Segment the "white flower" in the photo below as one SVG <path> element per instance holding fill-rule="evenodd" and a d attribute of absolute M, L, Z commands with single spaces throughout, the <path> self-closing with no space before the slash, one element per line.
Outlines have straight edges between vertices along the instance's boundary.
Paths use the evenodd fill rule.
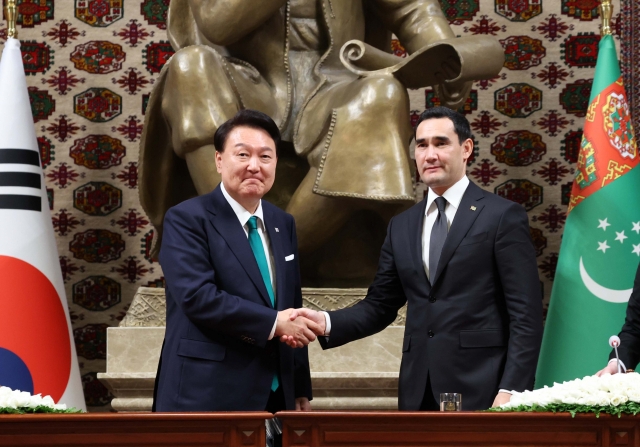
<path fill-rule="evenodd" d="M 53 399 L 48 395 L 43 397 L 39 394 L 33 396 L 28 392 L 17 390 L 13 390 L 7 387 L 0 387 L 0 408 L 9 408 L 13 409 L 26 408 L 35 408 L 39 406 L 45 406 L 54 409 L 66 409 L 66 405 L 56 405 Z"/>
<path fill-rule="evenodd" d="M 627 374 L 605 375 L 600 377 L 590 376 L 561 383 L 556 383 L 551 387 L 546 386 L 535 391 L 513 392 L 510 403 L 502 406 L 506 408 L 513 408 L 521 405 L 526 406 L 547 406 L 551 404 L 573 404 L 591 406 L 619 406 L 629 401 L 640 402 L 640 374 Z"/>
<path fill-rule="evenodd" d="M 27 392 L 23 392 L 16 390 L 12 393 L 13 400 L 15 407 L 15 408 L 28 407 L 31 400 L 31 394 Z"/>
<path fill-rule="evenodd" d="M 627 402 L 629 398 L 625 395 L 621 394 L 614 394 L 610 399 L 610 405 L 617 406 L 618 406 Z"/>
<path fill-rule="evenodd" d="M 25 398 L 29 400 L 28 401 L 25 406 L 30 408 L 34 408 L 41 405 L 42 403 L 42 396 L 39 394 L 31 396 L 29 392 L 23 392 L 26 394 Z"/>
<path fill-rule="evenodd" d="M 55 404 L 54 400 L 50 397 L 52 396 L 47 395 L 42 398 L 42 405 L 43 405 L 54 408 Z"/>
<path fill-rule="evenodd" d="M 0 390 L 0 407 L 12 408 L 16 409 L 15 399 L 14 395 L 11 389 L 3 386 Z"/>
<path fill-rule="evenodd" d="M 7 387 L 1 386 L 0 387 L 0 407 L 4 407 L 8 406 L 5 403 L 11 394 L 11 389 Z"/>
<path fill-rule="evenodd" d="M 640 403 L 640 388 L 630 389 L 627 394 L 629 401 L 637 402 Z"/>

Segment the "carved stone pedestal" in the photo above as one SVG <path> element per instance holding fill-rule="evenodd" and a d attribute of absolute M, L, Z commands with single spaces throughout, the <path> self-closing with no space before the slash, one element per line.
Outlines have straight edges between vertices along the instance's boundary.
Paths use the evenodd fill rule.
<path fill-rule="evenodd" d="M 405 316 L 403 308 L 394 325 L 375 335 L 338 348 L 323 351 L 317 342 L 309 345 L 309 352 L 314 398 L 312 402 L 313 409 L 358 410 L 397 410 L 397 390 Z M 107 371 L 97 375 L 114 395 L 112 406 L 116 411 L 150 411 L 157 366 L 163 339 L 166 319 L 166 307 L 164 289 L 140 287 L 121 326 L 107 329 Z M 366 289 L 303 289 L 304 307 L 320 310 L 333 310 L 351 306 L 364 297 Z"/>

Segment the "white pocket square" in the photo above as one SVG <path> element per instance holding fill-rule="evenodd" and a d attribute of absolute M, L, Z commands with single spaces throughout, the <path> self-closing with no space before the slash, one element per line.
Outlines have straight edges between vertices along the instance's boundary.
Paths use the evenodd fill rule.
<path fill-rule="evenodd" d="M 290 254 L 292 255 L 285 256 L 285 261 L 290 261 L 294 259 L 295 255 L 294 254 Z"/>

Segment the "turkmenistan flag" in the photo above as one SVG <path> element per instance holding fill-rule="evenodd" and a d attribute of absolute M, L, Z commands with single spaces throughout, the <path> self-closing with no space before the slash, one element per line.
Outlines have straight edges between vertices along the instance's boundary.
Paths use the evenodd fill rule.
<path fill-rule="evenodd" d="M 606 365 L 610 348 L 607 342 L 610 336 L 619 332 L 623 324 L 627 305 L 640 258 L 640 173 L 638 149 L 634 139 L 629 109 L 617 59 L 613 37 L 607 34 L 600 41 L 599 52 L 593 84 L 570 202 L 546 323 L 536 378 L 536 388 L 593 374 Z"/>

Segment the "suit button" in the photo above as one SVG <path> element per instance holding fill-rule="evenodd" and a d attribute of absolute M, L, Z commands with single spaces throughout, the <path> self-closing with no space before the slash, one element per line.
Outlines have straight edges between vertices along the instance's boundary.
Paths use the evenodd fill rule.
<path fill-rule="evenodd" d="M 433 338 L 434 336 L 434 332 L 431 330 L 429 330 L 428 333 L 429 338 Z"/>
<path fill-rule="evenodd" d="M 430 303 L 434 303 L 436 302 L 436 298 L 433 296 L 429 296 L 429 301 Z"/>

